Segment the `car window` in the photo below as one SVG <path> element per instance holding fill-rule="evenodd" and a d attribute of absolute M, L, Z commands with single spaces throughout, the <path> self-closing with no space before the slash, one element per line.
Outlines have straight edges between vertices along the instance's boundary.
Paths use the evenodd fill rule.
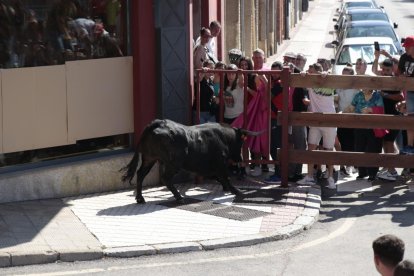
<path fill-rule="evenodd" d="M 348 15 L 348 21 L 356 21 L 369 20 L 388 21 L 387 15 L 383 13 L 357 13 L 359 14 L 354 14 Z"/>
<path fill-rule="evenodd" d="M 350 63 L 355 64 L 358 58 L 362 58 L 368 62 L 366 63 L 373 63 L 374 57 L 374 45 L 353 45 L 351 46 L 344 46 L 341 51 L 338 58 L 337 63 L 339 65 L 345 65 L 346 63 Z M 397 54 L 392 45 L 386 44 L 380 44 L 380 49 L 384 49 L 393 56 Z M 380 62 L 385 58 L 382 54 L 380 57 Z"/>
<path fill-rule="evenodd" d="M 374 7 L 372 3 L 370 2 L 349 2 L 347 3 L 346 3 L 345 7 L 347 8 L 362 7 L 366 7 L 371 8 L 369 7 Z"/>
<path fill-rule="evenodd" d="M 392 26 L 359 26 L 357 27 L 348 27 L 348 29 L 346 33 L 346 38 L 355 37 L 388 37 L 394 40 L 398 40 L 397 39 L 391 27 Z"/>

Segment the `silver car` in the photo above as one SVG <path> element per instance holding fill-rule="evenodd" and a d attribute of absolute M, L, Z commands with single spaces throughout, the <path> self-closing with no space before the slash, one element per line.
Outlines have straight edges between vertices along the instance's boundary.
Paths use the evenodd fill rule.
<path fill-rule="evenodd" d="M 336 51 L 335 58 L 331 60 L 333 66 L 332 69 L 332 74 L 342 74 L 342 70 L 348 63 L 355 66 L 357 58 L 363 58 L 368 64 L 372 64 L 375 58 L 374 53 L 375 51 L 374 46 L 374 42 L 378 42 L 381 49 L 385 50 L 391 55 L 399 55 L 392 39 L 388 37 L 355 37 L 353 38 L 345 38 L 342 43 L 338 46 Z M 367 74 L 372 74 L 371 67 L 372 66 L 368 66 L 367 70 Z M 381 54 L 379 62 L 381 62 L 386 58 Z"/>

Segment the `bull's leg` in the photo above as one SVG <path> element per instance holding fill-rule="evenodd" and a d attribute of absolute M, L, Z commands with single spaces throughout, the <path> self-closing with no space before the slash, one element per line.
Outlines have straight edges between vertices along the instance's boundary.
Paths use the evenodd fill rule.
<path fill-rule="evenodd" d="M 232 185 L 229 180 L 229 176 L 228 176 L 226 171 L 222 171 L 222 172 L 217 178 L 217 180 L 221 183 L 223 187 L 223 191 L 229 191 L 234 194 L 237 195 L 239 195 L 243 193 L 237 188 Z"/>
<path fill-rule="evenodd" d="M 177 172 L 177 170 L 167 165 L 166 164 L 165 169 L 161 174 L 161 183 L 167 187 L 172 193 L 177 201 L 183 201 L 183 197 L 182 196 L 175 187 L 171 181 L 173 177 Z"/>
<path fill-rule="evenodd" d="M 140 168 L 137 172 L 137 180 L 136 197 L 136 201 L 138 204 L 142 204 L 145 203 L 145 200 L 143 196 L 142 195 L 142 184 L 144 179 L 151 169 L 155 163 L 157 161 L 147 162 L 143 160 L 142 165 Z"/>

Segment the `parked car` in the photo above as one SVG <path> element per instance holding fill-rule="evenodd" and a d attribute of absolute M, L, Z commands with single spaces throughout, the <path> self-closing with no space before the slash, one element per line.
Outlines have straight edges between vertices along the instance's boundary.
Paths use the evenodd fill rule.
<path fill-rule="evenodd" d="M 345 26 L 339 35 L 339 40 L 332 43 L 338 45 L 340 41 L 347 38 L 360 37 L 388 37 L 392 39 L 395 46 L 400 54 L 404 53 L 399 36 L 395 33 L 393 26 L 389 22 L 385 21 L 376 21 L 359 21 L 347 22 Z"/>
<path fill-rule="evenodd" d="M 339 34 L 342 29 L 346 24 L 347 22 L 362 21 L 370 21 L 372 20 L 389 22 L 395 29 L 399 25 L 391 21 L 384 9 L 380 8 L 356 8 L 354 9 L 349 9 L 342 15 L 338 19 L 334 18 L 333 20 L 337 22 L 334 27 L 338 34 Z"/>
<path fill-rule="evenodd" d="M 363 58 L 369 64 L 367 69 L 367 73 L 370 74 L 371 72 L 371 66 L 374 60 L 374 42 L 378 42 L 381 50 L 382 48 L 392 55 L 397 55 L 398 53 L 397 48 L 396 48 L 392 39 L 388 37 L 355 37 L 351 38 L 345 38 L 342 42 L 336 49 L 335 58 L 331 60 L 332 66 L 332 74 L 342 74 L 342 69 L 349 63 L 355 66 L 357 58 Z M 380 55 L 380 62 L 386 58 L 382 55 Z"/>
<path fill-rule="evenodd" d="M 379 7 L 375 1 L 376 0 L 343 0 L 341 5 L 339 9 L 337 9 L 337 10 L 339 14 L 344 14 L 348 8 L 377 8 Z"/>

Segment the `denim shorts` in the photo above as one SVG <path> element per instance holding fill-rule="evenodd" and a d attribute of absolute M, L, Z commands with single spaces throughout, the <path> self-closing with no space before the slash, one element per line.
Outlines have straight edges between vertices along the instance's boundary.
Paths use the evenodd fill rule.
<path fill-rule="evenodd" d="M 414 115 L 414 91 L 407 91 L 406 96 L 406 105 L 407 115 Z"/>

